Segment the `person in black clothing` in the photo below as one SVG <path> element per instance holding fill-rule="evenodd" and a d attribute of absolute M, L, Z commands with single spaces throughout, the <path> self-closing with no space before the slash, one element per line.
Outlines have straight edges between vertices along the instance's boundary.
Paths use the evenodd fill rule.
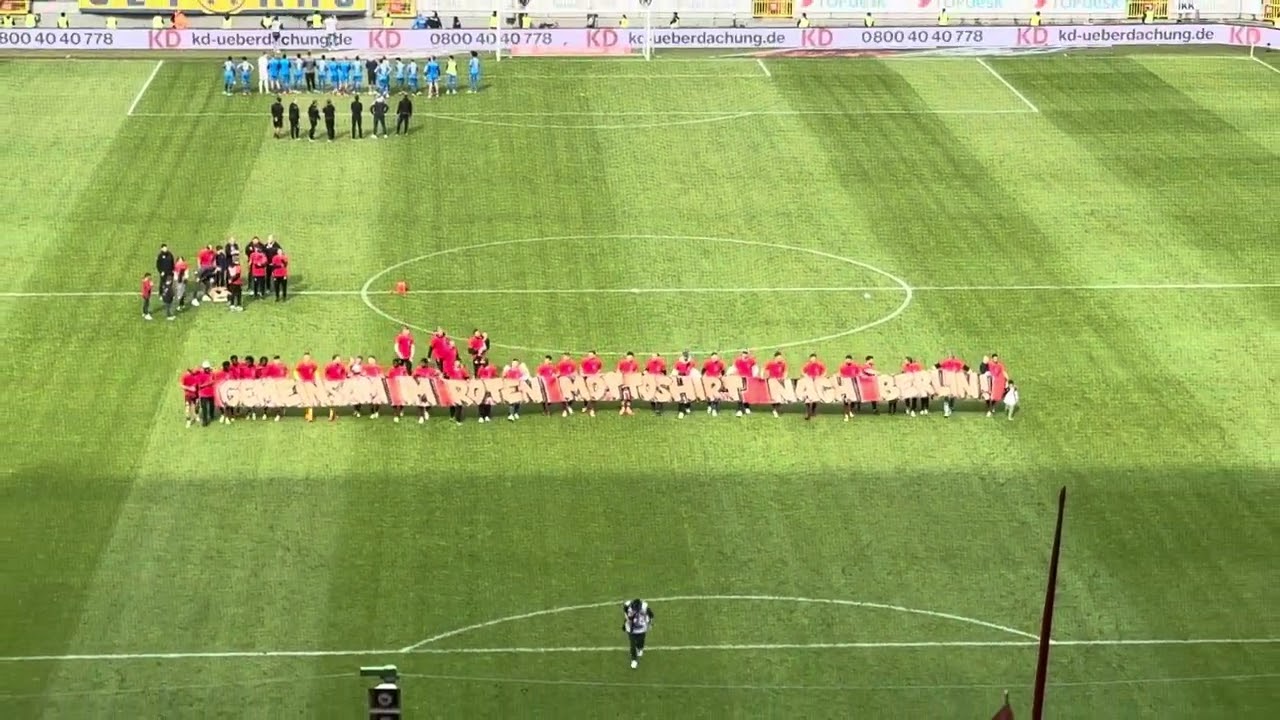
<path fill-rule="evenodd" d="M 312 94 L 316 89 L 316 62 L 308 51 L 303 63 L 306 91 Z"/>
<path fill-rule="evenodd" d="M 351 116 L 351 137 L 354 139 L 363 139 L 363 106 L 360 100 L 359 96 L 355 96 L 350 104 Z"/>
<path fill-rule="evenodd" d="M 388 108 L 385 97 L 378 96 L 371 108 L 373 119 L 373 130 L 375 139 L 380 135 L 385 137 L 387 133 L 385 118 Z"/>
<path fill-rule="evenodd" d="M 453 16 L 452 23 L 452 29 L 459 30 L 457 29 L 462 29 L 462 24 L 458 16 Z"/>
<path fill-rule="evenodd" d="M 412 103 L 406 92 L 402 97 L 398 104 L 397 111 L 397 135 L 409 133 L 409 121 L 413 111 Z"/>
<path fill-rule="evenodd" d="M 371 88 L 374 84 L 374 80 L 379 63 L 375 58 L 372 57 L 364 63 L 366 74 L 365 76 Z"/>
<path fill-rule="evenodd" d="M 433 11 L 432 15 L 427 20 L 426 24 L 428 29 L 443 29 L 443 24 L 438 12 Z"/>
<path fill-rule="evenodd" d="M 269 235 L 267 240 L 261 249 L 267 258 L 269 267 L 277 254 L 283 250 L 282 246 L 276 242 L 274 235 Z"/>
<path fill-rule="evenodd" d="M 288 110 L 288 114 L 290 129 L 290 137 L 293 139 L 300 139 L 300 110 L 295 100 L 291 100 Z"/>
<path fill-rule="evenodd" d="M 335 138 L 335 131 L 336 109 L 331 100 L 327 100 L 323 109 L 323 113 L 328 139 L 331 143 Z"/>
<path fill-rule="evenodd" d="M 240 262 L 241 250 L 237 242 L 234 237 L 230 237 L 225 247 L 228 257 L 230 265 L 238 265 Z"/>
<path fill-rule="evenodd" d="M 221 245 L 216 247 L 215 263 L 216 271 L 213 284 L 217 287 L 226 287 L 228 271 L 230 265 L 229 256 L 225 247 Z"/>
<path fill-rule="evenodd" d="M 320 117 L 320 112 L 317 101 L 312 101 L 308 108 L 309 134 L 309 140 L 314 142 L 316 130 Z"/>
<path fill-rule="evenodd" d="M 172 278 L 175 264 L 175 260 L 174 256 L 167 246 L 167 244 L 162 244 L 159 249 L 156 259 L 155 267 L 162 285 L 168 280 Z"/>
<path fill-rule="evenodd" d="M 274 137 L 278 139 L 282 136 L 284 109 L 280 96 L 276 98 L 270 109 Z"/>

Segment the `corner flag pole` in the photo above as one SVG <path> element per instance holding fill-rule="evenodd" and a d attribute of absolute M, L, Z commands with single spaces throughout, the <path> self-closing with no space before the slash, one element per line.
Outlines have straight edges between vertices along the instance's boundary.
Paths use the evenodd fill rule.
<path fill-rule="evenodd" d="M 1040 634 L 1032 713 L 1033 720 L 1042 720 L 1048 668 L 1052 622 L 1058 572 L 1066 497 L 1066 486 L 1059 493 L 1057 519 L 1051 556 L 1048 580 Z"/>

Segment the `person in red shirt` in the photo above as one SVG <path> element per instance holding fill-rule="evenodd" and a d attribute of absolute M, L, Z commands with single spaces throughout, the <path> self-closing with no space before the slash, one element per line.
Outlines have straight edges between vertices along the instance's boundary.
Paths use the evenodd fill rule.
<path fill-rule="evenodd" d="M 653 353 L 650 358 L 646 361 L 644 372 L 649 375 L 658 375 L 665 376 L 667 373 L 667 363 L 660 353 Z M 656 402 L 650 402 L 651 410 L 657 415 L 661 415 L 665 404 Z"/>
<path fill-rule="evenodd" d="M 452 338 L 444 337 L 439 346 L 439 354 L 438 358 L 446 374 L 447 374 L 447 369 L 452 368 L 459 357 L 459 351 Z"/>
<path fill-rule="evenodd" d="M 908 415 L 913 417 L 918 413 L 921 415 L 927 415 L 929 400 L 927 396 L 922 398 L 907 398 Z M 923 365 L 915 360 L 911 357 L 907 355 L 902 365 L 902 373 L 918 373 L 923 371 Z"/>
<path fill-rule="evenodd" d="M 261 364 L 259 377 L 271 380 L 278 380 L 287 379 L 288 375 L 288 370 L 278 355 L 274 356 L 268 361 L 265 355 L 261 357 Z M 277 407 L 272 415 L 273 421 L 277 422 L 284 416 L 285 410 L 283 407 Z"/>
<path fill-rule="evenodd" d="M 503 378 L 509 380 L 514 380 L 521 383 L 526 382 L 529 378 L 528 368 L 517 358 L 513 358 L 508 365 L 503 368 L 502 373 Z M 515 421 L 519 419 L 519 413 L 521 406 L 518 402 L 509 405 L 508 421 Z"/>
<path fill-rule="evenodd" d="M 993 379 L 1005 377 L 1005 367 L 1001 361 L 998 354 L 992 353 L 989 358 L 984 358 L 985 366 L 984 374 L 989 374 Z M 987 417 L 993 417 L 997 401 L 991 396 L 986 402 L 987 412 Z"/>
<path fill-rule="evenodd" d="M 843 379 L 848 379 L 856 383 L 857 379 L 861 373 L 861 368 L 854 359 L 852 355 L 846 355 L 838 370 L 839 377 Z M 843 403 L 844 421 L 847 422 L 854 416 L 854 403 L 850 402 Z"/>
<path fill-rule="evenodd" d="M 864 357 L 864 363 L 862 366 L 862 375 L 865 377 L 873 377 L 879 374 L 875 366 L 874 356 L 868 355 Z M 878 402 L 873 400 L 870 404 L 872 409 L 872 414 L 878 414 Z M 855 411 L 861 411 L 861 403 L 855 404 Z"/>
<path fill-rule="evenodd" d="M 557 377 L 566 377 L 574 375 L 578 372 L 577 364 L 568 353 L 564 353 L 561 358 L 556 364 L 556 371 Z M 562 417 L 566 417 L 573 414 L 574 410 L 572 400 L 566 400 L 562 405 Z"/>
<path fill-rule="evenodd" d="M 228 305 L 229 311 L 236 312 L 243 312 L 242 296 L 243 292 L 243 273 L 240 266 L 234 264 L 229 266 L 227 286 L 228 292 Z"/>
<path fill-rule="evenodd" d="M 266 256 L 256 244 L 248 258 L 250 267 L 251 279 L 251 290 L 253 297 L 261 299 L 266 297 L 267 287 L 268 261 Z"/>
<path fill-rule="evenodd" d="M 154 290 L 154 284 L 151 273 L 147 272 L 143 276 L 140 283 L 140 294 L 142 302 L 142 315 L 143 319 L 149 321 L 153 319 L 150 313 L 150 306 L 151 300 Z"/>
<path fill-rule="evenodd" d="M 454 361 L 445 373 L 447 378 L 453 380 L 466 380 L 471 377 L 460 360 L 455 357 Z M 454 420 L 456 424 L 462 424 L 464 416 L 464 407 L 461 403 L 461 399 L 456 399 L 450 410 L 450 417 Z"/>
<path fill-rule="evenodd" d="M 757 361 L 749 349 L 743 349 L 738 357 L 734 359 L 733 367 L 736 374 L 748 379 L 755 377 Z M 745 414 L 749 415 L 751 411 L 750 405 L 745 402 L 745 397 L 739 400 L 735 416 L 740 417 Z"/>
<path fill-rule="evenodd" d="M 196 369 L 186 369 L 181 376 L 180 383 L 183 392 L 184 406 L 184 412 L 186 427 L 190 428 L 198 417 L 197 402 L 197 386 L 198 378 Z"/>
<path fill-rule="evenodd" d="M 299 382 L 314 383 L 317 377 L 318 367 L 309 353 L 304 353 L 302 358 L 295 367 L 295 377 Z M 307 407 L 304 412 L 304 417 L 307 422 L 312 422 L 314 418 L 313 408 Z"/>
<path fill-rule="evenodd" d="M 826 375 L 826 367 L 818 358 L 816 354 L 811 354 L 802 369 L 802 373 L 809 378 L 818 378 Z M 805 403 L 806 407 L 805 421 L 809 420 L 817 415 L 818 405 L 816 402 Z"/>
<path fill-rule="evenodd" d="M 772 380 L 783 380 L 787 378 L 788 367 L 784 357 L 781 351 L 776 351 L 772 359 L 765 364 L 764 373 L 766 378 Z M 780 406 L 778 403 L 772 403 L 772 415 L 778 418 Z"/>
<path fill-rule="evenodd" d="M 954 354 L 954 352 L 950 352 L 943 360 L 935 366 L 939 369 L 948 372 L 962 372 L 967 370 L 967 365 Z M 953 412 L 954 406 L 954 398 L 945 395 L 942 400 L 944 413 L 944 418 L 949 418 Z"/>
<path fill-rule="evenodd" d="M 702 374 L 708 377 L 720 378 L 724 376 L 726 367 L 722 360 L 719 357 L 718 353 L 712 353 L 707 360 L 703 363 Z M 707 413 L 713 416 L 718 416 L 719 405 L 720 403 L 719 399 L 715 398 L 708 401 Z"/>
<path fill-rule="evenodd" d="M 489 342 L 487 334 L 475 328 L 467 343 L 468 353 L 472 358 L 473 371 L 478 372 L 481 360 L 485 359 L 489 348 Z"/>
<path fill-rule="evenodd" d="M 287 294 L 289 270 L 289 258 L 282 249 L 269 258 L 275 299 L 278 303 L 287 301 Z"/>
<path fill-rule="evenodd" d="M 409 326 L 402 326 L 401 330 L 394 340 L 394 348 L 395 358 L 399 360 L 407 360 L 411 362 L 415 354 L 415 341 Z"/>
<path fill-rule="evenodd" d="M 397 378 L 408 376 L 411 365 L 410 361 L 396 358 L 393 363 L 387 374 L 388 379 L 393 380 Z M 399 423 L 404 411 L 404 406 L 400 404 L 393 404 L 393 423 Z"/>
<path fill-rule="evenodd" d="M 475 377 L 478 379 L 495 379 L 499 376 L 499 372 L 498 368 L 492 365 L 487 357 L 481 356 L 475 369 Z M 492 411 L 493 399 L 490 395 L 486 394 L 479 407 L 479 421 L 483 423 L 491 422 L 492 418 Z"/>
<path fill-rule="evenodd" d="M 185 310 L 186 305 L 187 285 L 189 278 L 189 265 L 183 256 L 178 256 L 175 261 L 174 268 L 174 293 L 177 303 L 179 311 Z"/>
<path fill-rule="evenodd" d="M 442 377 L 437 367 L 431 365 L 429 358 L 422 358 L 418 367 L 413 369 L 412 376 L 422 381 Z M 429 418 L 429 409 L 427 405 L 419 405 L 420 415 L 417 423 L 424 424 Z"/>
<path fill-rule="evenodd" d="M 213 382 L 212 368 L 207 360 L 202 363 L 200 368 L 196 373 L 194 378 L 196 386 L 200 420 L 202 427 L 206 427 L 213 421 L 215 392 Z"/>
<path fill-rule="evenodd" d="M 543 360 L 536 369 L 536 373 L 538 377 L 545 385 L 549 386 L 555 382 L 556 374 L 556 368 L 551 355 L 545 355 Z M 541 403 L 541 410 L 543 415 L 549 415 L 549 409 L 548 404 L 545 401 Z"/>
<path fill-rule="evenodd" d="M 676 361 L 674 365 L 674 375 L 682 377 L 688 377 L 695 373 L 697 368 L 695 360 L 691 356 L 689 351 L 684 351 Z M 686 415 L 692 413 L 692 403 L 683 402 L 677 404 L 677 419 L 681 419 Z"/>
<path fill-rule="evenodd" d="M 331 382 L 338 382 L 344 380 L 348 377 L 348 372 L 347 368 L 343 363 L 339 355 L 334 355 L 329 363 L 326 364 L 323 371 L 325 380 Z M 329 407 L 329 419 L 331 423 L 337 420 L 336 407 Z"/>
<path fill-rule="evenodd" d="M 617 372 L 624 375 L 638 373 L 640 370 L 639 365 L 635 358 L 634 353 L 628 351 L 625 356 L 617 364 Z M 633 415 L 631 404 L 632 401 L 629 390 L 623 389 L 622 394 L 619 415 Z"/>
<path fill-rule="evenodd" d="M 218 385 L 228 380 L 233 378 L 233 370 L 230 361 L 224 361 L 220 369 L 212 371 L 209 384 L 210 392 L 210 403 L 212 403 Z M 222 407 L 219 419 L 219 423 L 224 424 L 231 424 L 233 421 L 234 408 Z"/>
<path fill-rule="evenodd" d="M 429 338 L 429 355 L 435 362 L 437 367 L 442 373 L 450 366 L 446 366 L 443 362 L 444 344 L 449 339 L 445 331 L 442 327 L 438 327 Z"/>
<path fill-rule="evenodd" d="M 603 363 L 594 350 L 588 352 L 581 363 L 581 373 L 585 376 L 592 376 L 600 374 L 603 367 Z M 595 401 L 590 399 L 586 401 L 587 412 L 588 416 L 595 417 Z"/>
<path fill-rule="evenodd" d="M 216 275 L 217 270 L 215 265 L 217 254 L 212 245 L 206 245 L 197 252 L 197 276 L 200 286 L 198 292 L 198 297 L 193 297 L 192 306 L 196 308 L 201 300 L 207 300 Z"/>
<path fill-rule="evenodd" d="M 365 377 L 380 379 L 385 374 L 373 355 L 366 358 L 361 366 L 361 375 Z M 379 417 L 380 413 L 380 405 L 375 404 L 371 406 L 370 418 L 375 419 Z"/>

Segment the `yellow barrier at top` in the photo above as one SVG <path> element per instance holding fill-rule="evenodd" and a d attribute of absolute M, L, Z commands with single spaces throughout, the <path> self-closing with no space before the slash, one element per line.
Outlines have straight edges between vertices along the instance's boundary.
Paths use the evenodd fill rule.
<path fill-rule="evenodd" d="M 1269 0 L 1264 7 L 1264 18 L 1271 21 L 1278 27 L 1280 27 L 1280 0 Z"/>
<path fill-rule="evenodd" d="M 189 14 L 224 15 L 228 14 L 271 15 L 305 15 L 317 11 L 327 15 L 342 15 L 365 14 L 369 5 L 369 0 L 77 0 L 81 12 L 90 13 L 166 15 L 180 10 Z"/>
<path fill-rule="evenodd" d="M 379 16 L 389 16 L 395 18 L 412 18 L 416 16 L 416 5 L 415 0 L 375 0 L 375 14 Z"/>
<path fill-rule="evenodd" d="M 1156 20 L 1166 20 L 1169 16 L 1169 4 L 1168 0 L 1149 1 L 1138 1 L 1130 0 L 1127 7 L 1128 11 L 1127 14 L 1129 19 Z M 1148 13 L 1151 15 L 1148 19 Z"/>
<path fill-rule="evenodd" d="M 753 17 L 758 18 L 791 18 L 794 13 L 794 0 L 753 0 Z"/>
<path fill-rule="evenodd" d="M 25 15 L 29 10 L 31 5 L 30 0 L 0 0 L 0 15 Z"/>

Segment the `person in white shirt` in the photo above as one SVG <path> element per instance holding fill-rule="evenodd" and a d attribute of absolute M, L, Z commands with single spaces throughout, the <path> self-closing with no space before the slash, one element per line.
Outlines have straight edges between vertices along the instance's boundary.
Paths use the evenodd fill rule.
<path fill-rule="evenodd" d="M 502 377 L 505 379 L 514 379 L 521 383 L 529 382 L 531 376 L 529 370 L 526 364 L 517 359 L 512 359 L 510 363 L 502 369 Z M 519 419 L 520 403 L 513 403 L 509 405 L 508 421 L 515 421 Z"/>
<path fill-rule="evenodd" d="M 337 25 L 338 21 L 335 15 L 329 15 L 324 21 L 324 28 L 326 32 L 332 34 L 337 32 Z"/>
<path fill-rule="evenodd" d="M 258 58 L 258 92 L 265 94 L 271 92 L 269 85 L 269 55 L 265 53 Z"/>
<path fill-rule="evenodd" d="M 1003 400 L 1006 407 L 1008 420 L 1012 420 L 1016 410 L 1019 400 L 1019 394 L 1016 385 L 1009 380 Z"/>

